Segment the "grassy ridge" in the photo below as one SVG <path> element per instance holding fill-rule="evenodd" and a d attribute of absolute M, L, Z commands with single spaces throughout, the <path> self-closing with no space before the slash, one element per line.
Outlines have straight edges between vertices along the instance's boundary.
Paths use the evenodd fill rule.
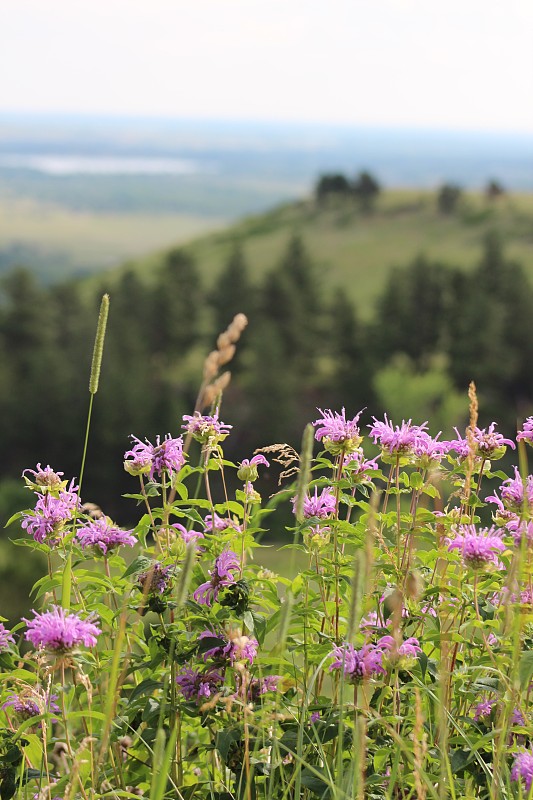
<path fill-rule="evenodd" d="M 491 204 L 479 194 L 466 195 L 457 214 L 445 216 L 437 212 L 434 193 L 409 190 L 387 191 L 380 199 L 373 214 L 364 215 L 352 201 L 333 203 L 322 209 L 310 201 L 281 206 L 265 214 L 247 218 L 234 226 L 192 241 L 187 248 L 196 258 L 205 279 L 210 280 L 217 274 L 237 243 L 241 245 L 253 277 L 256 281 L 280 259 L 292 233 L 300 233 L 317 267 L 318 275 L 323 284 L 343 285 L 364 316 L 370 315 L 372 305 L 391 267 L 405 264 L 421 253 L 430 258 L 468 268 L 479 260 L 481 243 L 488 231 L 497 229 L 503 237 L 508 256 L 521 262 L 533 281 L 533 195 L 516 194 Z M 135 263 L 134 268 L 148 276 L 161 260 L 163 254 L 157 253 Z"/>

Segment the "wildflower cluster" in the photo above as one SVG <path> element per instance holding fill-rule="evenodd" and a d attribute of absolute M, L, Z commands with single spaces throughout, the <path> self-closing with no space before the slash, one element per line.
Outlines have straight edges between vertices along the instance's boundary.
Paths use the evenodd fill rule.
<path fill-rule="evenodd" d="M 122 462 L 133 483 L 131 520 L 123 528 L 102 513 L 96 520 L 85 512 L 77 485 L 49 467 L 24 470 L 24 481 L 35 496 L 34 508 L 19 515 L 22 541 L 47 555 L 49 571 L 35 587 L 43 605 L 12 627 L 0 621 L 0 664 L 4 674 L 0 698 L 0 795 L 8 797 L 3 775 L 39 799 L 96 796 L 270 800 L 444 797 L 453 779 L 453 796 L 485 799 L 526 797 L 533 784 L 532 650 L 533 644 L 533 477 L 514 468 L 510 476 L 491 467 L 509 449 L 533 443 L 533 417 L 513 439 L 497 432 L 494 423 L 479 429 L 476 420 L 448 441 L 421 424 L 323 409 L 312 425 L 316 459 L 304 447 L 298 480 L 274 493 L 263 508 L 261 493 L 274 468 L 261 451 L 233 465 L 223 457 L 223 442 L 232 431 L 215 410 L 183 416 L 176 430 L 150 442 L 133 436 Z M 293 516 L 278 557 L 285 578 L 267 570 L 266 523 L 280 536 L 275 509 Z M 28 739 L 12 739 L 22 723 Z"/>

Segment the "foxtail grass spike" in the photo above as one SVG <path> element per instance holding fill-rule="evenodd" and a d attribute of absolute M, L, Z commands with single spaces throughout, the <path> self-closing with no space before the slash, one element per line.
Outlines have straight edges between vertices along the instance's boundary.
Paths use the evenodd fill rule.
<path fill-rule="evenodd" d="M 107 321 L 109 308 L 109 294 L 104 294 L 102 298 L 93 352 L 89 385 L 89 390 L 91 394 L 95 395 L 98 389 L 102 360 Z"/>

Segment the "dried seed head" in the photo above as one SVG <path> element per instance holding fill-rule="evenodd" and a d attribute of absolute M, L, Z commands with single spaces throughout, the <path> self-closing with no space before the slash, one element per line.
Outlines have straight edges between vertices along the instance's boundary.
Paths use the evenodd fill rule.
<path fill-rule="evenodd" d="M 216 350 L 210 352 L 206 358 L 204 364 L 203 375 L 204 381 L 209 381 L 217 375 L 219 366 L 219 352 Z"/>
<path fill-rule="evenodd" d="M 227 331 L 231 338 L 231 341 L 236 342 L 246 327 L 248 323 L 248 318 L 242 313 L 238 313 L 234 318 L 227 330 Z"/>
<path fill-rule="evenodd" d="M 225 364 L 232 360 L 235 354 L 236 350 L 235 345 L 231 344 L 226 347 L 223 350 L 219 351 L 219 365 Z"/>
<path fill-rule="evenodd" d="M 211 384 L 207 386 L 203 394 L 202 407 L 207 407 L 212 405 L 220 394 L 222 394 L 229 384 L 231 380 L 231 372 L 226 371 Z"/>
<path fill-rule="evenodd" d="M 232 344 L 232 340 L 227 330 L 220 334 L 217 339 L 217 346 L 218 350 L 222 351 L 227 347 Z"/>

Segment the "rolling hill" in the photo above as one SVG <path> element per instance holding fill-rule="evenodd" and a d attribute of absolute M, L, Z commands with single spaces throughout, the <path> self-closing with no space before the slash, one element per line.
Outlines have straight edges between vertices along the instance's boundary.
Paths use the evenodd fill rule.
<path fill-rule="evenodd" d="M 372 213 L 363 213 L 354 201 L 337 199 L 321 206 L 311 199 L 277 207 L 266 213 L 248 218 L 223 230 L 193 239 L 184 247 L 194 256 L 207 283 L 212 281 L 236 246 L 241 247 L 254 281 L 259 282 L 262 276 L 281 259 L 290 237 L 298 233 L 303 239 L 323 286 L 342 286 L 357 306 L 363 317 L 369 317 L 376 297 L 391 267 L 404 265 L 421 253 L 431 259 L 469 269 L 479 261 L 482 241 L 489 231 L 498 231 L 502 238 L 507 256 L 521 263 L 533 281 L 533 195 L 516 193 L 491 201 L 478 193 L 465 194 L 456 213 L 445 215 L 437 210 L 434 193 L 417 190 L 391 190 L 383 193 Z M 148 279 L 164 258 L 165 250 L 127 264 L 107 275 L 111 283 L 127 269 L 133 269 Z M 91 286 L 98 278 L 94 277 L 90 279 Z"/>

